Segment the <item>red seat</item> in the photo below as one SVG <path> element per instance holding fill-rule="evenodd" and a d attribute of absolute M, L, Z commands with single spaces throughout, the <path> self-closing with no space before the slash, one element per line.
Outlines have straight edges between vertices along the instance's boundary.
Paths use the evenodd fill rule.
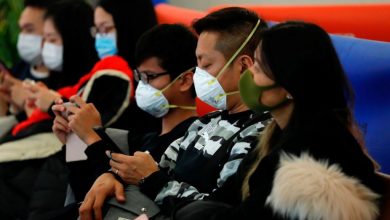
<path fill-rule="evenodd" d="M 185 8 L 177 7 L 167 4 L 161 4 L 155 5 L 156 16 L 157 14 L 158 23 L 163 24 L 169 24 L 178 23 L 183 24 L 190 27 L 194 21 L 196 19 L 204 17 L 207 13 L 195 10 Z"/>
<path fill-rule="evenodd" d="M 265 19 L 269 21 L 301 20 L 318 24 L 328 32 L 334 34 L 352 35 L 359 38 L 390 42 L 390 4 L 386 3 L 381 4 L 355 4 L 319 5 L 236 5 L 250 9 L 258 13 Z M 231 5 L 220 5 L 210 9 L 209 11 L 214 11 Z"/>

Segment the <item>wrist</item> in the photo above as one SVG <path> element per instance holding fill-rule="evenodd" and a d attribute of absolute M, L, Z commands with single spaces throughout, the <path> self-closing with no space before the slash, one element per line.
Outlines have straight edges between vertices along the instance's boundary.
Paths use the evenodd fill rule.
<path fill-rule="evenodd" d="M 101 140 L 101 139 L 92 129 L 83 139 L 83 140 L 88 146 L 94 144 L 92 143 L 96 143 L 96 142 Z"/>

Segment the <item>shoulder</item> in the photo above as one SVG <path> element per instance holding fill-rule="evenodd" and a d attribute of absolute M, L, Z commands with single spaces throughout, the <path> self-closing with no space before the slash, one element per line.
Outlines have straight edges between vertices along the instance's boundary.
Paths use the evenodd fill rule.
<path fill-rule="evenodd" d="M 122 57 L 118 56 L 109 56 L 97 62 L 93 68 L 91 72 L 94 73 L 104 71 L 113 73 L 115 72 L 119 72 L 126 75 L 131 78 L 133 77 L 132 71 L 127 62 Z"/>

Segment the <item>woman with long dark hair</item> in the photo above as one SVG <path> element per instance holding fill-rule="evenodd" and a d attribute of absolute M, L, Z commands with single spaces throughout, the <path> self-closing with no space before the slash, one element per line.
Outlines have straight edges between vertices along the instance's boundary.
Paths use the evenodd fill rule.
<path fill-rule="evenodd" d="M 358 128 L 351 112 L 353 94 L 328 34 L 317 25 L 300 22 L 287 22 L 276 25 L 265 31 L 261 42 L 255 54 L 255 64 L 240 78 L 240 93 L 245 103 L 253 110 L 259 112 L 270 111 L 274 119 L 265 130 L 257 149 L 243 161 L 240 171 L 227 182 L 224 187 L 214 193 L 208 202 L 195 202 L 181 209 L 176 215 L 177 219 L 330 219 L 376 219 L 379 213 L 379 204 L 382 192 L 382 184 L 376 173 L 376 164 L 367 154 Z"/>
<path fill-rule="evenodd" d="M 0 187 L 2 191 L 8 193 L 2 193 L 1 200 L 0 218 L 9 219 L 26 219 L 28 214 L 29 204 L 33 189 L 34 183 L 44 160 L 40 159 L 50 155 L 61 149 L 61 144 L 51 132 L 52 121 L 49 116 L 39 111 L 35 105 L 26 101 L 25 106 L 28 117 L 29 116 L 27 120 L 23 120 L 13 128 L 13 131 L 1 140 L 1 180 Z M 97 60 L 97 55 L 94 46 L 94 41 L 90 33 L 90 29 L 93 25 L 93 11 L 91 7 L 83 1 L 73 0 L 61 0 L 49 5 L 46 13 L 44 27 L 45 42 L 43 48 L 43 60 L 51 70 L 48 83 L 51 89 L 57 89 L 75 84 L 79 79 L 89 71 Z M 40 87 L 44 87 L 46 91 L 50 91 L 46 86 L 40 85 Z"/>
<path fill-rule="evenodd" d="M 45 16 L 45 23 L 51 22 L 57 32 L 62 40 L 62 46 L 63 50 L 62 57 L 62 64 L 59 73 L 55 74 L 54 80 L 57 80 L 59 85 L 58 88 L 73 85 L 84 75 L 89 72 L 97 60 L 97 55 L 94 46 L 94 40 L 90 33 L 90 29 L 93 25 L 93 11 L 89 5 L 82 1 L 68 1 L 69 3 L 64 4 L 66 0 L 65 0 L 50 7 Z M 46 33 L 45 44 L 49 43 L 53 40 L 52 33 Z M 61 54 L 57 54 L 56 56 L 61 56 Z M 57 68 L 51 68 L 55 70 Z"/>
<path fill-rule="evenodd" d="M 132 68 L 136 69 L 134 58 L 135 50 L 135 46 L 140 36 L 146 31 L 157 24 L 157 21 L 152 2 L 149 0 L 134 0 L 130 1 L 126 0 L 100 0 L 95 10 L 95 17 L 99 10 L 107 16 L 112 16 L 113 24 L 111 27 L 107 27 L 107 33 L 115 33 L 116 50 L 108 50 L 113 52 L 111 53 L 105 54 L 103 49 L 103 51 L 99 53 L 99 47 L 96 45 L 101 59 L 104 55 L 112 55 L 116 54 L 124 58 Z M 97 31 L 100 29 L 97 26 Z M 114 51 L 118 51 L 115 54 Z"/>
<path fill-rule="evenodd" d="M 56 99 L 58 104 L 62 105 L 67 98 L 72 102 L 79 97 L 69 98 L 76 94 L 80 95 L 82 100 L 90 105 L 76 105 L 68 109 L 73 117 L 64 117 L 62 123 L 66 126 L 65 137 L 70 133 L 76 134 L 83 141 L 81 133 L 90 132 L 97 126 L 127 129 L 134 133 L 141 133 L 159 130 L 160 121 L 147 114 L 138 108 L 134 99 L 135 84 L 132 69 L 134 62 L 135 44 L 142 33 L 157 24 L 153 6 L 149 0 L 100 0 L 94 12 L 94 26 L 90 30 L 90 34 L 95 37 L 95 48 L 100 59 L 91 70 L 78 81 L 74 86 L 65 88 L 59 91 L 63 100 Z M 39 188 L 32 197 L 32 201 L 42 201 L 34 207 L 32 214 L 37 219 L 41 219 L 41 214 L 47 214 L 47 209 L 54 213 L 61 210 L 64 204 L 65 192 L 68 183 L 72 189 L 72 193 L 67 193 L 75 196 L 76 201 L 81 201 L 92 184 L 96 177 L 94 172 L 96 168 L 89 160 L 72 161 L 64 162 L 64 150 L 47 159 L 35 184 L 37 186 L 46 185 L 48 176 L 57 175 L 56 178 L 51 178 L 51 184 L 57 188 L 43 191 Z M 80 113 L 84 112 L 92 103 L 101 116 L 98 122 L 92 120 L 89 114 L 79 117 Z M 47 194 L 57 195 L 56 204 L 51 198 L 43 201 Z M 72 200 L 67 200 L 66 204 L 78 205 Z M 47 105 L 42 105 L 43 109 L 47 109 Z M 50 105 L 54 100 L 49 100 Z M 67 146 L 62 149 L 72 148 Z M 56 174 L 62 174 L 63 178 Z M 69 124 L 73 125 L 71 130 Z M 61 160 L 59 165 L 58 158 Z"/>
<path fill-rule="evenodd" d="M 93 25 L 93 10 L 88 4 L 82 1 L 70 0 L 62 0 L 54 3 L 49 6 L 45 15 L 44 30 L 44 42 L 42 52 L 42 58 L 45 65 L 51 72 L 50 76 L 47 81 L 47 85 L 42 84 L 36 85 L 31 85 L 32 92 L 24 103 L 24 109 L 27 115 L 27 119 L 19 119 L 20 122 L 13 128 L 12 133 L 2 138 L 1 143 L 7 142 L 23 138 L 38 133 L 50 131 L 51 123 L 48 116 L 37 111 L 47 111 L 53 100 L 61 96 L 60 89 L 77 83 L 81 77 L 87 74 L 97 60 L 97 55 L 94 46 L 94 40 L 90 33 L 90 29 Z M 56 92 L 48 89 L 58 90 Z M 36 122 L 44 122 L 39 124 Z"/>

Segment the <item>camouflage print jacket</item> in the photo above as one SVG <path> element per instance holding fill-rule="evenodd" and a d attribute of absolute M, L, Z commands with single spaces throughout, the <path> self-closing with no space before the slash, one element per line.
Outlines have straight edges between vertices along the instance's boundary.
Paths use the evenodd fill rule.
<path fill-rule="evenodd" d="M 227 111 L 216 111 L 194 121 L 187 131 L 184 136 L 171 143 L 163 155 L 159 164 L 160 170 L 147 177 L 144 182 L 140 186 L 141 191 L 155 201 L 166 214 L 169 214 L 175 206 L 182 202 L 193 200 L 201 200 L 207 196 L 214 190 L 222 186 L 228 177 L 235 173 L 242 159 L 257 145 L 259 135 L 269 120 L 270 116 L 266 114 L 260 115 L 247 111 L 229 115 Z"/>

